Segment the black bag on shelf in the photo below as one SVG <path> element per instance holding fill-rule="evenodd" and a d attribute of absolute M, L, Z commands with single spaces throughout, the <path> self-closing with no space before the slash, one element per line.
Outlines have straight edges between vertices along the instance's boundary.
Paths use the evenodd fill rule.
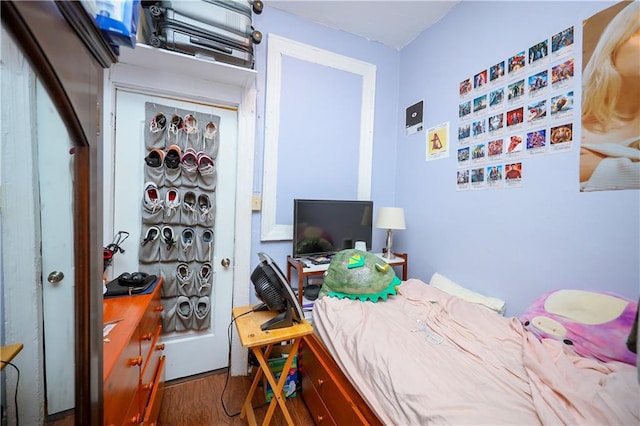
<path fill-rule="evenodd" d="M 127 295 L 141 294 L 145 294 L 149 292 L 153 289 L 153 285 L 157 282 L 158 278 L 156 275 L 151 275 L 141 272 L 136 272 L 132 273 L 124 273 L 115 279 L 106 284 L 107 291 L 103 294 L 104 298 Z"/>

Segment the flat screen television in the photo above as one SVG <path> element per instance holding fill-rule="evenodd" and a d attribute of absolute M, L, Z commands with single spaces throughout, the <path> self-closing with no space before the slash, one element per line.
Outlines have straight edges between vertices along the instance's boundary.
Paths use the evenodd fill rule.
<path fill-rule="evenodd" d="M 344 249 L 350 249 L 354 247 L 356 241 L 364 241 L 368 251 L 372 246 L 372 224 L 373 202 L 361 200 L 328 200 L 294 199 L 293 224 L 293 256 L 313 258 L 332 254 Z"/>

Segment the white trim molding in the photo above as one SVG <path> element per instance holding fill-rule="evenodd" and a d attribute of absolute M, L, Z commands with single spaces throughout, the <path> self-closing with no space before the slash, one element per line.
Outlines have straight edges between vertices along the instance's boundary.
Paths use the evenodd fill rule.
<path fill-rule="evenodd" d="M 266 89 L 263 179 L 261 229 L 261 241 L 291 240 L 293 229 L 292 224 L 276 224 L 278 160 L 278 147 L 280 123 L 280 97 L 282 86 L 282 57 L 287 56 L 354 74 L 361 77 L 362 91 L 360 118 L 360 132 L 358 170 L 357 199 L 368 201 L 371 197 L 374 110 L 375 102 L 376 67 L 372 64 L 288 39 L 269 33 L 268 43 Z"/>

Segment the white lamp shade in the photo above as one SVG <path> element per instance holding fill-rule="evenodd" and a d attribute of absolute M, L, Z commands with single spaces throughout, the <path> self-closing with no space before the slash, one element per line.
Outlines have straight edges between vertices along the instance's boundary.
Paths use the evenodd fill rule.
<path fill-rule="evenodd" d="M 403 208 L 393 207 L 381 207 L 378 211 L 378 215 L 376 221 L 376 228 L 389 229 L 406 229 L 405 221 L 404 212 Z"/>

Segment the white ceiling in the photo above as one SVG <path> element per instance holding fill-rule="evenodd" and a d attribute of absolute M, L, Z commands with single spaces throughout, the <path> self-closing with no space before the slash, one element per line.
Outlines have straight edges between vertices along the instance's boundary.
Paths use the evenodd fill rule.
<path fill-rule="evenodd" d="M 461 0 L 445 0 L 441 1 L 427 0 L 400 1 L 380 0 L 283 0 L 279 1 L 265 0 L 266 6 L 275 8 L 323 25 L 357 35 L 372 41 L 377 41 L 396 49 L 401 49 L 416 38 L 419 34 L 445 16 Z"/>

